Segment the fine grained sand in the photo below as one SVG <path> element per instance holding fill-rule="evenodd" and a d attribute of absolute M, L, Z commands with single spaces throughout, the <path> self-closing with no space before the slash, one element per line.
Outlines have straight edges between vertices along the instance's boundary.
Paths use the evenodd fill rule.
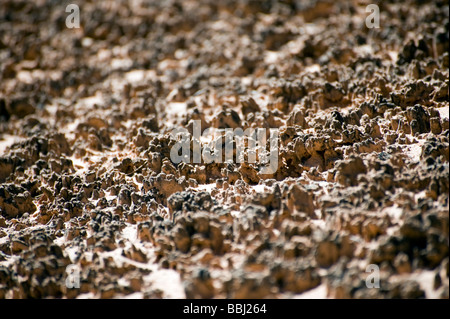
<path fill-rule="evenodd" d="M 65 7 L 48 1 L 35 2 L 7 0 L 0 3 L 0 298 L 448 298 L 449 199 L 448 1 L 380 3 L 380 29 L 368 29 L 365 24 L 367 1 L 219 1 L 103 1 L 99 3 L 77 1 L 81 14 L 81 29 L 67 29 Z M 175 127 L 191 130 L 196 119 L 203 128 L 275 128 L 279 130 L 278 168 L 274 174 L 260 175 L 260 163 L 173 163 L 169 151 L 176 141 L 169 134 Z M 80 268 L 80 288 L 66 288 L 68 265 Z M 369 266 L 378 266 L 380 288 L 368 288 Z M 203 145 L 212 138 L 201 137 Z"/>

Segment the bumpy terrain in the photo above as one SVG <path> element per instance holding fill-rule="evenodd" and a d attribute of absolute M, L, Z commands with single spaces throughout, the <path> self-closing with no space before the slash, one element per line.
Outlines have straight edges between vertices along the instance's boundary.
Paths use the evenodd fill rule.
<path fill-rule="evenodd" d="M 449 1 L 382 1 L 378 28 L 366 27 L 368 1 L 276 0 L 73 1 L 80 8 L 80 29 L 66 27 L 66 3 L 51 0 L 33 1 L 2 0 L 0 10 L 0 298 L 449 298 Z M 259 174 L 260 162 L 174 163 L 169 153 L 178 140 L 170 134 L 175 128 L 193 129 L 195 121 L 201 122 L 201 129 L 274 128 L 279 129 L 278 168 L 274 174 Z M 70 270 L 79 269 L 80 287 L 66 285 Z"/>

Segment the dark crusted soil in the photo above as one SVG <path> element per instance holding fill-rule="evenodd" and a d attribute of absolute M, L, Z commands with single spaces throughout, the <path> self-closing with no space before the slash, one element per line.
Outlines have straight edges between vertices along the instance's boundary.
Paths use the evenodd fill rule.
<path fill-rule="evenodd" d="M 380 2 L 380 28 L 366 28 L 367 1 L 212 1 L 76 1 L 81 11 L 81 29 L 67 29 L 65 3 L 50 0 L 36 1 L 3 0 L 0 4 L 0 298 L 92 297 L 181 298 L 287 298 L 295 297 L 366 298 L 448 298 L 449 294 L 449 18 L 448 1 Z M 172 163 L 169 153 L 176 140 L 169 134 L 174 128 L 192 129 L 194 120 L 200 120 L 203 128 L 279 128 L 278 170 L 270 175 L 260 175 L 258 163 Z M 80 267 L 80 288 L 66 288 L 67 266 Z M 380 268 L 380 289 L 366 286 L 371 263 Z"/>

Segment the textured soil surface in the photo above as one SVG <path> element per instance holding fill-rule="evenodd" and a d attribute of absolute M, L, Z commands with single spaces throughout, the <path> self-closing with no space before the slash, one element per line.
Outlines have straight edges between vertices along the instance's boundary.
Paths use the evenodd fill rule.
<path fill-rule="evenodd" d="M 380 3 L 380 28 L 366 27 L 368 1 L 225 0 L 175 1 L 75 1 L 80 7 L 81 28 L 67 29 L 65 3 L 51 0 L 33 1 L 2 0 L 0 4 L 0 298 L 449 298 L 449 1 L 405 1 Z M 279 128 L 278 168 L 274 174 L 260 175 L 260 162 L 196 163 L 174 163 L 169 154 L 176 141 L 169 133 L 176 128 L 193 129 L 195 119 L 201 121 L 201 128 Z M 80 269 L 80 288 L 67 288 L 68 265 Z M 369 288 L 370 264 L 379 267 L 379 288 Z"/>

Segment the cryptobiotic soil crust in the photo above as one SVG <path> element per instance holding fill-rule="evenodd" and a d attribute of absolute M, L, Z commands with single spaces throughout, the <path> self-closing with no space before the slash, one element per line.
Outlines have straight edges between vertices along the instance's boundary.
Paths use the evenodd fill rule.
<path fill-rule="evenodd" d="M 380 2 L 379 28 L 366 27 L 368 1 L 191 1 L 76 1 L 80 9 L 80 28 L 67 29 L 65 6 L 54 1 L 27 1 L 3 0 L 0 11 L 0 298 L 449 298 L 449 74 L 448 1 Z M 176 141 L 169 133 L 176 128 L 192 130 L 194 121 L 200 121 L 202 129 L 278 128 L 278 168 L 274 174 L 260 175 L 260 162 L 174 163 L 169 154 Z M 67 288 L 68 269 L 79 269 L 79 288 Z"/>

